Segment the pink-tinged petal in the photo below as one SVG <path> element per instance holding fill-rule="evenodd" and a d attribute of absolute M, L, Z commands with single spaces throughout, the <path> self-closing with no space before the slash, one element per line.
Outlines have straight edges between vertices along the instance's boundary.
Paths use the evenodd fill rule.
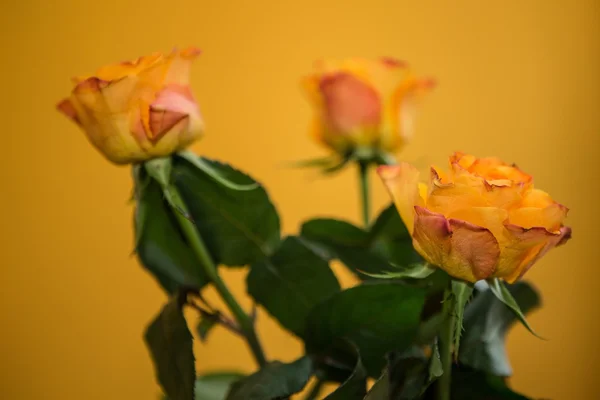
<path fill-rule="evenodd" d="M 487 229 L 462 220 L 452 219 L 447 219 L 441 214 L 432 212 L 424 208 L 415 206 L 416 216 L 413 237 L 415 247 L 427 261 L 440 267 L 453 277 L 471 282 L 483 279 L 493 275 L 500 255 L 500 248 L 494 235 Z"/>
<path fill-rule="evenodd" d="M 407 163 L 402 162 L 397 165 L 391 166 L 381 166 L 376 170 L 383 181 L 386 188 L 390 194 L 401 217 L 409 232 L 413 233 L 414 219 L 415 217 L 414 206 L 424 206 L 424 200 L 420 194 L 419 185 L 419 173 L 417 169 Z"/>
<path fill-rule="evenodd" d="M 543 228 L 538 227 L 527 229 L 507 223 L 506 229 L 511 240 L 511 244 L 502 249 L 498 270 L 496 276 L 504 278 L 507 282 L 512 283 L 519 279 L 541 258 L 549 251 L 555 247 L 565 244 L 571 237 L 571 227 L 561 227 L 557 233 L 550 232 Z"/>
<path fill-rule="evenodd" d="M 494 272 L 496 268 L 500 254 L 500 248 L 498 242 L 495 237 L 489 229 L 464 221 L 450 218 L 449 223 L 452 231 L 450 260 L 448 264 L 449 273 L 457 277 L 473 282 L 490 277 Z M 472 275 L 474 279 L 467 279 Z M 465 266 L 470 267 L 468 271 Z"/>
<path fill-rule="evenodd" d="M 383 65 L 390 68 L 402 68 L 400 69 L 408 68 L 408 63 L 402 60 L 390 57 L 382 57 L 380 59 Z"/>
<path fill-rule="evenodd" d="M 73 90 L 74 94 L 80 94 L 92 92 L 98 92 L 102 90 L 102 89 L 110 84 L 110 81 L 103 80 L 99 78 L 95 77 L 91 77 L 81 81 L 77 84 Z"/>
<path fill-rule="evenodd" d="M 155 142 L 161 139 L 164 135 L 184 119 L 188 118 L 188 114 L 170 110 L 156 108 L 151 106 L 150 108 L 149 125 L 151 136 L 150 141 Z"/>
<path fill-rule="evenodd" d="M 378 125 L 380 121 L 382 107 L 380 98 L 377 92 L 370 86 L 354 76 L 346 73 L 338 73 L 323 78 L 320 83 L 320 90 L 324 100 L 326 112 L 326 118 L 332 129 L 342 132 L 350 132 L 356 129 L 374 127 Z"/>
<path fill-rule="evenodd" d="M 441 214 L 432 212 L 422 207 L 414 206 L 415 213 L 414 228 L 412 235 L 415 248 L 429 263 L 436 265 L 444 269 L 447 260 L 451 250 L 451 245 L 450 241 L 451 235 L 451 229 L 448 220 Z"/>
<path fill-rule="evenodd" d="M 77 124 L 81 126 L 81 122 L 78 116 L 77 111 L 73 105 L 72 101 L 69 99 L 65 99 L 58 103 L 57 105 L 57 109 Z"/>

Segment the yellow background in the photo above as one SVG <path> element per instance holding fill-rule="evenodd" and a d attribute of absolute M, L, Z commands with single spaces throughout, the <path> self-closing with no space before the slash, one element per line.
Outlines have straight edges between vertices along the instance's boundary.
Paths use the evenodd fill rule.
<path fill-rule="evenodd" d="M 480 2 L 476 1 L 238 1 L 21 0 L 2 3 L 0 17 L 2 58 L 1 237 L 0 399 L 123 400 L 156 398 L 158 392 L 149 358 L 140 335 L 166 298 L 131 255 L 132 241 L 129 169 L 110 166 L 87 142 L 77 127 L 54 110 L 55 103 L 70 91 L 70 76 L 89 73 L 103 64 L 178 46 L 197 45 L 205 51 L 193 68 L 193 87 L 208 125 L 207 136 L 192 149 L 235 164 L 266 184 L 281 213 L 285 232 L 294 233 L 302 220 L 317 215 L 339 216 L 359 222 L 354 170 L 326 180 L 307 172 L 282 168 L 284 162 L 325 155 L 306 135 L 311 110 L 299 90 L 299 77 L 310 70 L 314 59 L 325 57 L 390 55 L 408 60 L 419 72 L 435 76 L 440 84 L 422 106 L 415 140 L 401 157 L 422 166 L 440 162 L 455 149 L 508 159 L 534 175 L 537 185 L 571 208 L 569 221 L 575 237 L 567 246 L 552 252 L 527 275 L 542 290 L 546 306 L 530 318 L 534 327 L 551 341 L 540 341 L 517 326 L 510 335 L 509 348 L 515 372 L 514 387 L 534 396 L 562 400 L 597 399 L 600 340 L 598 275 L 598 161 L 600 146 L 600 4 L 597 0 Z M 197 345 L 198 370 L 239 366 L 244 372 L 252 370 L 252 361 L 243 343 L 223 331 L 214 331 L 207 346 Z M 269 357 L 289 360 L 301 352 L 301 345 L 261 312 L 259 330 Z M 230 285 L 242 296 L 244 271 L 226 273 Z M 388 202 L 382 187 L 375 181 L 375 205 L 379 208 Z"/>

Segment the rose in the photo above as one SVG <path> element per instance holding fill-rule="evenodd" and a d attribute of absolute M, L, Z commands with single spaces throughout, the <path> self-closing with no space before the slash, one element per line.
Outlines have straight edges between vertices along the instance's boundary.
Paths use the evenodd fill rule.
<path fill-rule="evenodd" d="M 405 163 L 394 166 L 381 166 L 378 171 L 413 239 L 413 246 L 430 263 L 438 266 L 454 277 L 471 282 L 492 277 L 502 278 L 511 283 L 522 277 L 541 257 L 551 249 L 566 242 L 571 236 L 571 229 L 562 225 L 569 209 L 554 201 L 547 193 L 533 187 L 532 177 L 518 169 L 495 158 L 477 159 L 473 156 L 457 153 L 450 157 L 450 174 L 445 174 L 433 166 L 429 186 L 419 182 L 419 173 L 415 168 Z"/>
<path fill-rule="evenodd" d="M 165 55 L 158 53 L 132 61 L 106 66 L 98 70 L 94 76 L 85 78 L 75 78 L 75 86 L 70 97 L 59 103 L 57 108 L 69 117 L 83 129 L 91 143 L 112 162 L 118 164 L 125 164 L 168 155 L 189 145 L 200 136 L 203 130 L 203 122 L 189 85 L 190 66 L 193 60 L 199 53 L 198 49 L 191 48 Z"/>
<path fill-rule="evenodd" d="M 400 150 L 413 134 L 413 119 L 415 99 L 419 94 L 433 86 L 433 80 L 415 78 L 405 63 L 389 59 L 370 60 L 362 59 L 351 59 L 341 62 L 322 62 L 317 64 L 315 73 L 303 79 L 303 86 L 315 110 L 312 132 L 317 141 L 342 154 L 359 149 L 375 150 L 390 153 Z"/>

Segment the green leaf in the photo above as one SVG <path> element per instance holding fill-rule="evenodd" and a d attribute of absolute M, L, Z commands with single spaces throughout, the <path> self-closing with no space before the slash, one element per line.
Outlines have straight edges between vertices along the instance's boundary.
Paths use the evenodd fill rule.
<path fill-rule="evenodd" d="M 354 368 L 352 372 L 344 382 L 333 392 L 328 395 L 324 400 L 363 400 L 366 393 L 366 385 L 367 373 L 362 363 L 359 351 L 356 347 L 345 342 L 348 352 L 352 352 L 354 355 L 356 360 Z"/>
<path fill-rule="evenodd" d="M 264 188 L 260 186 L 253 190 L 245 191 L 233 190 L 226 187 L 185 158 L 176 155 L 173 161 L 172 180 L 188 207 L 191 216 L 216 263 L 231 266 L 240 266 L 253 263 L 271 254 L 280 242 L 280 234 L 279 217 Z M 223 178 L 238 185 L 245 186 L 257 184 L 252 178 L 227 165 L 214 161 L 203 159 L 203 163 L 207 164 Z"/>
<path fill-rule="evenodd" d="M 535 336 L 541 339 L 546 340 L 537 334 L 531 327 L 526 320 L 526 319 L 517 302 L 512 295 L 503 282 L 496 278 L 487 280 L 489 286 L 492 292 L 496 297 L 496 298 L 502 302 L 512 310 L 523 325 Z"/>
<path fill-rule="evenodd" d="M 379 375 L 385 363 L 384 355 L 391 350 L 402 350 L 410 346 L 418 331 L 420 316 L 425 298 L 425 290 L 408 286 L 398 282 L 388 281 L 368 283 L 342 291 L 314 307 L 307 318 L 305 341 L 307 353 L 322 356 L 329 356 L 336 351 L 340 340 L 345 339 L 355 343 L 359 350 L 364 365 L 371 376 L 375 377 Z"/>
<path fill-rule="evenodd" d="M 502 302 L 496 298 L 492 291 L 486 289 L 476 295 L 465 311 L 465 317 L 464 321 L 465 331 L 462 341 L 462 350 L 459 356 L 459 361 L 463 364 L 478 370 L 498 376 L 510 376 L 512 371 L 505 348 L 505 337 L 508 330 L 517 319 L 515 313 Z M 508 290 L 519 305 L 521 310 L 526 313 L 540 306 L 541 300 L 535 289 L 528 283 L 521 281 L 513 285 L 508 286 Z"/>
<path fill-rule="evenodd" d="M 224 400 L 232 384 L 245 376 L 241 374 L 233 372 L 227 373 L 211 373 L 197 378 L 195 386 L 196 400 Z"/>
<path fill-rule="evenodd" d="M 473 285 L 464 281 L 452 280 L 451 285 L 452 295 L 454 299 L 453 303 L 454 307 L 453 318 L 455 319 L 454 324 L 454 332 L 453 336 L 454 344 L 454 352 L 457 357 L 459 353 L 460 340 L 463 329 L 464 310 L 473 292 Z M 448 302 L 448 299 L 444 300 Z"/>
<path fill-rule="evenodd" d="M 259 187 L 259 184 L 255 182 L 251 184 L 239 184 L 230 180 L 220 169 L 214 167 L 210 162 L 190 151 L 178 152 L 178 156 L 184 158 L 201 170 L 217 182 L 226 187 L 232 190 L 243 191 L 253 190 Z"/>
<path fill-rule="evenodd" d="M 192 338 L 182 311 L 182 307 L 185 294 L 183 293 L 172 298 L 148 327 L 145 334 L 145 340 L 153 360 L 158 381 L 167 395 L 172 400 L 194 400 L 195 370 Z"/>
<path fill-rule="evenodd" d="M 429 345 L 435 340 L 444 324 L 446 323 L 447 319 L 452 317 L 441 312 L 436 314 L 435 314 L 420 324 L 415 343 L 419 345 Z"/>
<path fill-rule="evenodd" d="M 304 334 L 306 319 L 311 309 L 317 304 L 334 294 L 340 292 L 340 286 L 328 263 L 316 254 L 297 237 L 287 237 L 277 251 L 270 257 L 252 265 L 250 272 L 247 277 L 247 283 L 248 293 L 272 315 L 284 327 L 300 337 Z"/>
<path fill-rule="evenodd" d="M 382 211 L 373 224 L 370 233 L 371 246 L 376 253 L 380 254 L 390 261 L 393 265 L 406 268 L 412 265 L 424 264 L 424 261 L 414 248 L 412 242 L 412 238 L 393 203 Z"/>
<path fill-rule="evenodd" d="M 243 378 L 243 374 L 236 372 L 217 372 L 204 375 L 197 378 L 195 384 L 195 400 L 224 400 L 232 384 L 233 383 Z M 164 396 L 164 400 L 169 400 L 168 396 Z"/>
<path fill-rule="evenodd" d="M 312 361 L 305 356 L 287 365 L 277 361 L 268 364 L 257 372 L 233 384 L 225 400 L 267 400 L 284 399 L 302 390 L 308 381 L 312 373 Z"/>
<path fill-rule="evenodd" d="M 205 342 L 209 333 L 218 323 L 216 319 L 215 318 L 211 318 L 207 316 L 202 316 L 197 326 L 197 332 L 201 341 Z"/>
<path fill-rule="evenodd" d="M 344 221 L 321 218 L 308 221 L 303 224 L 301 230 L 301 235 L 312 243 L 325 250 L 330 258 L 337 258 L 360 279 L 379 278 L 389 279 L 388 274 L 398 271 L 400 276 L 393 278 L 423 278 L 436 270 L 421 269 L 421 277 L 414 270 L 415 265 L 424 265 L 423 260 L 413 247 L 411 237 L 393 205 L 384 210 L 375 221 L 369 232 Z"/>
<path fill-rule="evenodd" d="M 497 377 L 467 368 L 467 367 L 455 365 L 452 370 L 452 383 L 451 388 L 452 394 L 450 398 L 460 400 L 531 400 L 530 398 L 511 390 L 507 385 L 503 378 Z M 435 386 L 431 386 L 423 400 L 434 400 L 437 398 L 435 394 Z"/>
<path fill-rule="evenodd" d="M 345 221 L 330 219 L 319 218 L 308 221 L 303 224 L 301 230 L 301 236 L 321 248 L 328 254 L 330 258 L 337 258 L 349 269 L 361 279 L 369 278 L 363 273 L 376 274 L 393 269 L 393 266 L 383 257 L 371 251 L 369 234 L 365 231 Z"/>
<path fill-rule="evenodd" d="M 195 255 L 186 242 L 180 230 L 172 210 L 165 200 L 160 186 L 154 179 L 146 179 L 145 173 L 141 172 L 136 180 L 135 237 L 137 255 L 142 264 L 159 282 L 165 291 L 171 294 L 184 286 L 192 286 L 200 288 L 208 282 L 204 273 L 197 263 Z"/>

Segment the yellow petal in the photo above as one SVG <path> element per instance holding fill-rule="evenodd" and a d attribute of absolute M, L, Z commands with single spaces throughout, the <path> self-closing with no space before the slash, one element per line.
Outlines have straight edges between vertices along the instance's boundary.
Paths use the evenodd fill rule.
<path fill-rule="evenodd" d="M 419 178 L 419 174 L 418 170 L 409 164 L 402 162 L 397 165 L 391 166 L 380 166 L 377 171 L 392 198 L 397 209 L 401 217 L 409 232 L 413 231 L 415 213 L 414 206 L 424 206 L 424 200 L 420 195 Z"/>
<path fill-rule="evenodd" d="M 544 208 L 526 207 L 510 210 L 509 215 L 509 219 L 510 223 L 526 229 L 537 227 L 542 227 L 552 232 L 557 231 L 561 226 L 568 212 L 567 208 L 557 203 L 555 203 Z"/>
<path fill-rule="evenodd" d="M 568 227 L 563 227 L 556 233 L 549 232 L 543 228 L 538 228 L 526 229 L 510 224 L 506 226 L 508 234 L 510 238 L 510 244 L 502 249 L 499 265 L 496 275 L 504 278 L 507 282 L 512 283 L 520 278 L 542 257 L 550 250 L 567 242 L 571 236 L 571 229 Z"/>

